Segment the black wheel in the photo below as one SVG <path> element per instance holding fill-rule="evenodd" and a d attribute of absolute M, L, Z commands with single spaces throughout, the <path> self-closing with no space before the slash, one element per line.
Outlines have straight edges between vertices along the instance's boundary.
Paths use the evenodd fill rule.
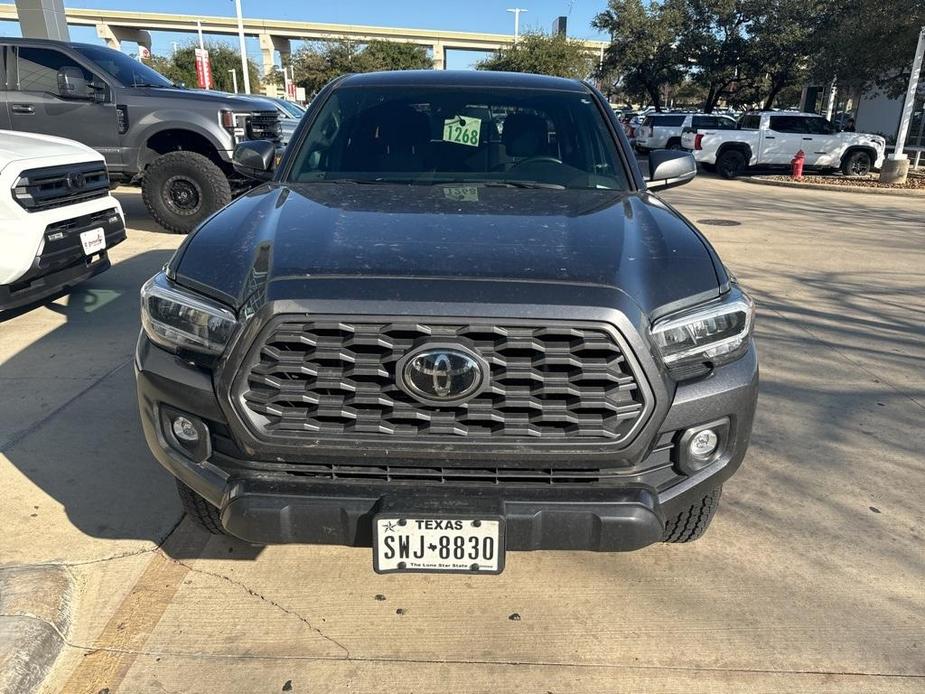
<path fill-rule="evenodd" d="M 705 533 L 713 518 L 717 509 L 721 495 L 722 489 L 721 485 L 710 491 L 697 502 L 666 522 L 663 542 L 678 543 L 690 542 L 698 539 Z"/>
<path fill-rule="evenodd" d="M 683 149 L 681 141 L 679 138 L 672 138 L 667 142 L 666 149 L 671 150 L 679 150 Z"/>
<path fill-rule="evenodd" d="M 872 158 L 868 152 L 861 150 L 856 150 L 847 154 L 843 159 L 841 169 L 844 175 L 849 176 L 865 176 L 870 173 L 872 166 Z"/>
<path fill-rule="evenodd" d="M 229 183 L 221 169 L 206 157 L 195 152 L 175 151 L 158 157 L 145 170 L 142 186 L 143 200 L 153 218 L 165 229 L 180 233 L 190 233 L 204 219 L 230 202 L 231 194 Z"/>
<path fill-rule="evenodd" d="M 183 508 L 196 525 L 213 535 L 227 535 L 222 525 L 219 510 L 204 499 L 177 478 L 177 489 Z"/>
<path fill-rule="evenodd" d="M 723 178 L 730 179 L 734 179 L 743 173 L 747 164 L 745 156 L 739 149 L 731 149 L 723 152 L 718 158 L 716 164 L 717 171 Z"/>

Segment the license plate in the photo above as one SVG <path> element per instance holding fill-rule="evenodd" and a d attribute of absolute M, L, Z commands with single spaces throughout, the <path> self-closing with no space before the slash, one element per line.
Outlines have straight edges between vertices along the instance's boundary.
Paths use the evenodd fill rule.
<path fill-rule="evenodd" d="M 80 233 L 80 239 L 85 255 L 89 256 L 98 253 L 106 248 L 106 243 L 105 232 L 101 227 Z"/>
<path fill-rule="evenodd" d="M 421 572 L 452 573 L 500 573 L 504 568 L 503 522 L 498 518 L 451 517 L 418 515 L 412 516 L 382 515 L 375 518 L 373 545 L 374 570 L 378 573 Z"/>

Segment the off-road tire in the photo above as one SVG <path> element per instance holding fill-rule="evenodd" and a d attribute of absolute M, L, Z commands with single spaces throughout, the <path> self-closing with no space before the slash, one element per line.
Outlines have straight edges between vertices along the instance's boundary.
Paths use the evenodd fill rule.
<path fill-rule="evenodd" d="M 716 162 L 717 171 L 723 178 L 730 179 L 734 179 L 743 173 L 747 165 L 747 161 L 745 156 L 739 149 L 727 149 L 720 154 Z"/>
<path fill-rule="evenodd" d="M 698 501 L 674 517 L 666 522 L 663 542 L 676 543 L 684 543 L 696 540 L 705 533 L 713 518 L 719 505 L 722 489 L 721 485 L 712 489 Z"/>
<path fill-rule="evenodd" d="M 175 151 L 159 156 L 146 168 L 142 182 L 142 191 L 144 203 L 155 221 L 167 230 L 179 233 L 188 233 L 195 229 L 203 220 L 226 205 L 231 201 L 231 192 L 228 180 L 220 168 L 204 155 L 187 151 Z M 185 205 L 184 198 L 179 194 L 184 192 L 194 200 Z"/>
<path fill-rule="evenodd" d="M 219 510 L 178 479 L 176 481 L 179 498 L 185 511 L 195 524 L 209 533 L 215 535 L 228 535 L 222 525 Z"/>
<path fill-rule="evenodd" d="M 872 168 L 873 164 L 873 160 L 869 152 L 862 150 L 855 150 L 845 155 L 842 161 L 841 170 L 845 176 L 864 176 L 868 174 Z"/>

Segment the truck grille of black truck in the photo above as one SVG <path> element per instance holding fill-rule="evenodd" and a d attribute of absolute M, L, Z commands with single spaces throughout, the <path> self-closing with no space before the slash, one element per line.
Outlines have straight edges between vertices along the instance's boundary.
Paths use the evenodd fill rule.
<path fill-rule="evenodd" d="M 20 206 L 29 211 L 36 211 L 54 208 L 108 195 L 110 181 L 104 162 L 89 162 L 25 170 L 14 184 L 12 192 L 14 198 Z"/>
<path fill-rule="evenodd" d="M 551 322 L 542 326 L 508 322 L 495 323 L 422 321 L 380 322 L 369 320 L 302 320 L 277 320 L 258 337 L 243 365 L 245 374 L 238 387 L 243 415 L 260 436 L 284 440 L 359 439 L 429 441 L 436 444 L 468 441 L 498 444 L 549 443 L 618 443 L 630 438 L 647 411 L 646 389 L 641 388 L 627 355 L 606 325 Z M 488 389 L 463 404 L 438 407 L 421 404 L 396 384 L 396 364 L 407 352 L 431 341 L 457 343 L 479 353 L 491 367 Z"/>

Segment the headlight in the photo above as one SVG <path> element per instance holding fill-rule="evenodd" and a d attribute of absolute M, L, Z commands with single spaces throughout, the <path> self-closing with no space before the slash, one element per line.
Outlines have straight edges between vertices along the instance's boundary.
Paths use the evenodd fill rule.
<path fill-rule="evenodd" d="M 670 316 L 655 323 L 650 332 L 665 364 L 671 368 L 698 362 L 708 362 L 717 365 L 738 359 L 746 351 L 754 317 L 754 304 L 748 296 L 737 290 L 735 297 L 723 300 Z"/>
<path fill-rule="evenodd" d="M 180 349 L 218 355 L 222 353 L 237 326 L 235 315 L 229 310 L 208 300 L 171 286 L 162 272 L 143 285 L 141 292 L 141 317 L 143 329 L 152 341 L 173 351 Z"/>

